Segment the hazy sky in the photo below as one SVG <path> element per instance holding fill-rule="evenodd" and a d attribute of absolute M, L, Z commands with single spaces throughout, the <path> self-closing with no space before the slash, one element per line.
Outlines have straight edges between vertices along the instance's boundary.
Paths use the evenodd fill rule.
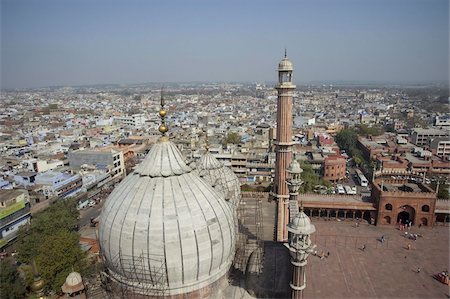
<path fill-rule="evenodd" d="M 276 81 L 276 65 L 283 56 L 285 46 L 295 69 L 294 79 L 298 83 L 312 81 L 449 81 L 449 0 L 381 0 L 239 1 L 162 1 L 37 0 L 33 1 L 1 0 L 1 83 L 3 88 L 112 83 L 169 82 L 188 81 Z"/>

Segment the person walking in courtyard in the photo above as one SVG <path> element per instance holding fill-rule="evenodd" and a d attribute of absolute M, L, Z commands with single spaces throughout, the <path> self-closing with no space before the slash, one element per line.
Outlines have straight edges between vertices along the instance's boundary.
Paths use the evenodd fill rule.
<path fill-rule="evenodd" d="M 416 271 L 418 273 L 420 273 L 421 269 L 419 266 Z"/>
<path fill-rule="evenodd" d="M 380 239 L 381 243 L 384 243 L 385 238 L 383 234 Z"/>
<path fill-rule="evenodd" d="M 362 251 L 365 251 L 366 247 L 366 244 L 363 244 L 362 249 Z"/>

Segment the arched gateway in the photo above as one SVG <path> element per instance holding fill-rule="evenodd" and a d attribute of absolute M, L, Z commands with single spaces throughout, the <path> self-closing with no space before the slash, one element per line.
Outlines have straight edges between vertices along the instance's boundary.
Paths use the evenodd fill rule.
<path fill-rule="evenodd" d="M 397 219 L 397 223 L 404 223 L 402 224 L 409 222 L 415 223 L 415 209 L 412 207 L 408 205 L 403 205 L 405 206 L 401 206 L 398 210 Z"/>

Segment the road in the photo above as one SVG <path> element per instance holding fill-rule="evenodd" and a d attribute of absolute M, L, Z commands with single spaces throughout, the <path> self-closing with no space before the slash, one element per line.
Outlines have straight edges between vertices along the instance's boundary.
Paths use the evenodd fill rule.
<path fill-rule="evenodd" d="M 104 201 L 101 201 L 101 202 L 92 207 L 87 207 L 84 209 L 80 210 L 80 218 L 78 222 L 80 228 L 90 224 L 90 219 L 92 218 L 96 218 L 100 214 L 102 206 Z"/>

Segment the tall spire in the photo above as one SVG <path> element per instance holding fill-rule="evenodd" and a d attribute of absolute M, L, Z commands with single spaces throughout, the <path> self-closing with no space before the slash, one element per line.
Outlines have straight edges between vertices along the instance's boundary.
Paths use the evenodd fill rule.
<path fill-rule="evenodd" d="M 162 136 L 166 136 L 165 135 L 168 130 L 168 128 L 165 122 L 166 113 L 165 106 L 165 102 L 163 92 L 163 88 L 161 88 L 161 94 L 160 103 L 161 109 L 160 107 L 159 115 L 161 119 L 161 123 L 159 127 L 159 130 L 162 134 Z"/>

